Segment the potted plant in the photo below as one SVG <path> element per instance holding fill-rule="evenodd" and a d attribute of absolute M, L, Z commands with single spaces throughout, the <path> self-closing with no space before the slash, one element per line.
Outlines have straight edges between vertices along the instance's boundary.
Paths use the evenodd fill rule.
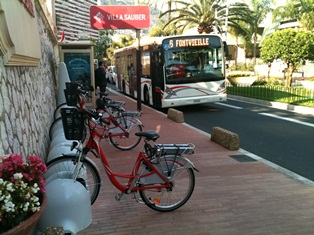
<path fill-rule="evenodd" d="M 25 163 L 22 156 L 15 154 L 10 154 L 12 155 L 0 157 L 0 234 L 27 234 L 32 231 L 37 222 L 38 219 L 43 210 L 45 203 L 45 179 L 42 177 L 43 173 L 47 171 L 47 167 L 41 160 L 39 156 L 29 156 Z"/>

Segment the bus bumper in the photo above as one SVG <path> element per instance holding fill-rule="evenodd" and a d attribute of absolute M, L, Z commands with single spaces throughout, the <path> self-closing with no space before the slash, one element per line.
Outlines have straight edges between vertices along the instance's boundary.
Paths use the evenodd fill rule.
<path fill-rule="evenodd" d="M 208 103 L 215 102 L 219 102 L 226 101 L 227 99 L 227 94 L 220 94 L 218 95 L 205 96 L 193 97 L 178 98 L 164 99 L 162 101 L 162 107 L 166 108 L 171 107 L 181 106 L 192 105 Z"/>

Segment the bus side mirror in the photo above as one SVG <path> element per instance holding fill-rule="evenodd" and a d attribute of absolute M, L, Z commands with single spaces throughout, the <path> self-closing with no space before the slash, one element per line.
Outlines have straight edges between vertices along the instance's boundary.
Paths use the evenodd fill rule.
<path fill-rule="evenodd" d="M 224 40 L 223 45 L 225 57 L 229 56 L 228 46 L 226 42 Z"/>

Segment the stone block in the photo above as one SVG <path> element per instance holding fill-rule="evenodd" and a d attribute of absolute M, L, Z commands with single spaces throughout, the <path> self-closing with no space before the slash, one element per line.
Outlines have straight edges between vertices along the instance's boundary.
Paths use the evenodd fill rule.
<path fill-rule="evenodd" d="M 240 148 L 240 142 L 239 137 L 237 134 L 222 128 L 218 127 L 213 127 L 211 134 L 211 140 L 224 147 L 232 151 L 237 150 Z"/>
<path fill-rule="evenodd" d="M 168 110 L 167 117 L 172 120 L 178 123 L 183 123 L 184 121 L 184 116 L 183 112 L 177 110 L 172 108 L 169 108 Z"/>

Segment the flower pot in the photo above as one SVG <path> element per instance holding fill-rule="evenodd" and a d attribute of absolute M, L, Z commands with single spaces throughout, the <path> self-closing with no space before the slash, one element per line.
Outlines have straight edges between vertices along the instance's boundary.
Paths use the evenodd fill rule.
<path fill-rule="evenodd" d="M 46 194 L 44 194 L 42 200 L 40 208 L 40 210 L 36 212 L 27 219 L 22 222 L 18 225 L 7 231 L 3 233 L 0 234 L 2 235 L 29 235 L 32 231 L 36 225 L 39 219 L 45 208 L 47 199 L 46 198 Z"/>

